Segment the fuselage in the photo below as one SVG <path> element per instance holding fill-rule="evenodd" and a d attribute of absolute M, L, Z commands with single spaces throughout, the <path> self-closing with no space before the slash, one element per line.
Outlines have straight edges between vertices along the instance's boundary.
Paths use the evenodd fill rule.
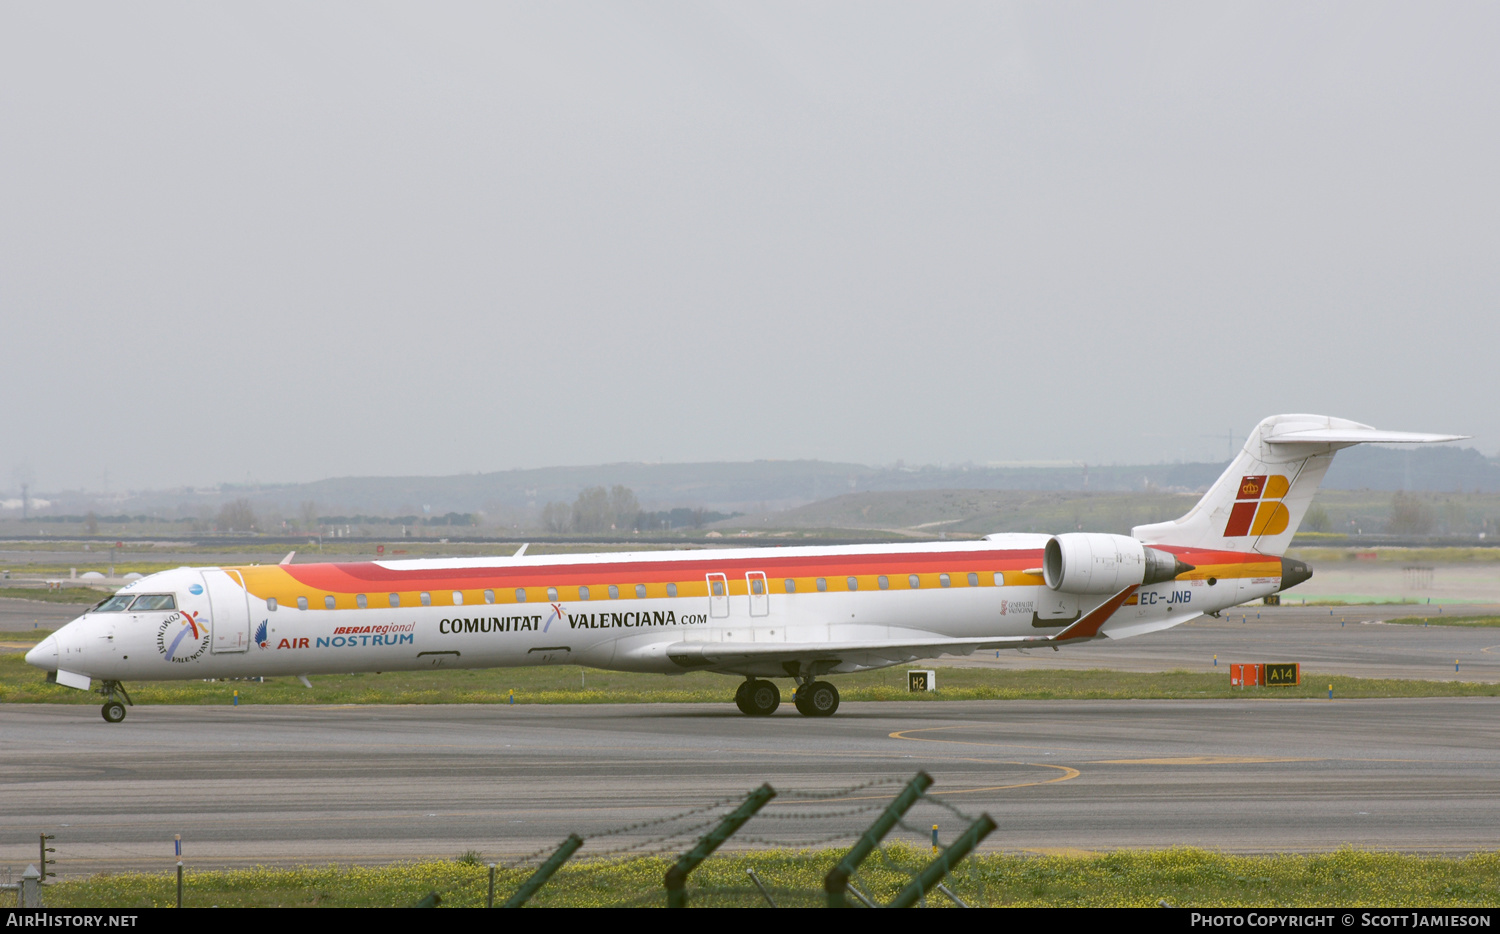
<path fill-rule="evenodd" d="M 785 676 L 788 660 L 773 653 L 726 662 L 686 662 L 672 647 L 698 643 L 786 645 L 791 655 L 817 654 L 817 645 L 842 646 L 822 662 L 825 673 L 895 665 L 919 656 L 889 646 L 1055 634 L 1105 602 L 1106 596 L 1069 594 L 1048 588 L 1040 572 L 1046 535 L 1004 535 L 977 542 L 830 547 L 803 547 L 303 564 L 175 569 L 140 578 L 39 645 L 26 658 L 36 666 L 109 682 L 571 663 L 614 670 L 678 673 L 693 668 L 756 676 Z M 1121 638 L 1157 630 L 1281 590 L 1283 564 L 1277 556 L 1170 546 L 1192 570 L 1171 581 L 1138 587 L 1094 637 Z M 863 643 L 888 647 L 871 653 L 848 648 Z"/>

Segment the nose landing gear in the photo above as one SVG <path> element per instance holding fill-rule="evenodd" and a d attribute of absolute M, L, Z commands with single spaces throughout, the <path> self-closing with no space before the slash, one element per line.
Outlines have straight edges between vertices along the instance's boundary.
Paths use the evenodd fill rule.
<path fill-rule="evenodd" d="M 107 680 L 101 682 L 97 690 L 107 698 L 101 709 L 101 715 L 106 722 L 113 723 L 121 722 L 126 716 L 126 704 L 134 706 L 121 682 Z M 117 694 L 124 699 L 124 704 L 115 698 Z"/>

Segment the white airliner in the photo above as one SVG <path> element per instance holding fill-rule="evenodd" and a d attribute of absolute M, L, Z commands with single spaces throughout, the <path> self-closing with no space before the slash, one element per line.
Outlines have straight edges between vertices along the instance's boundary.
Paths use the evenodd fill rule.
<path fill-rule="evenodd" d="M 839 707 L 839 691 L 824 677 L 942 655 L 1125 638 L 1160 630 L 1291 587 L 1312 576 L 1304 563 L 1282 557 L 1337 450 L 1364 442 L 1445 442 L 1467 436 L 1380 431 L 1352 421 L 1313 415 L 1278 415 L 1260 422 L 1228 469 L 1191 511 L 1178 520 L 1136 527 L 1130 536 L 1098 533 L 996 534 L 974 542 L 387 561 L 175 569 L 140 578 L 40 643 L 25 658 L 63 686 L 100 691 L 106 721 L 120 722 L 130 701 L 121 682 L 349 672 L 576 664 L 611 670 L 670 673 L 700 670 L 743 676 L 735 701 L 745 715 L 770 715 L 781 703 L 774 677 L 794 680 L 796 710 L 807 716 L 829 716 Z"/>

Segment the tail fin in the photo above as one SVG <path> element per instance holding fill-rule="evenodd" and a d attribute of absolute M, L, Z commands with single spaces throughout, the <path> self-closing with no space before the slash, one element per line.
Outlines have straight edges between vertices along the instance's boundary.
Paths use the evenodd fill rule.
<path fill-rule="evenodd" d="M 1262 421 L 1249 436 L 1241 452 L 1193 509 L 1177 520 L 1134 527 L 1131 535 L 1144 543 L 1258 552 L 1278 556 L 1284 553 L 1303 518 L 1337 450 L 1363 443 L 1436 443 L 1463 439 L 1469 436 L 1380 431 L 1369 426 L 1342 419 L 1312 415 L 1275 415 Z"/>

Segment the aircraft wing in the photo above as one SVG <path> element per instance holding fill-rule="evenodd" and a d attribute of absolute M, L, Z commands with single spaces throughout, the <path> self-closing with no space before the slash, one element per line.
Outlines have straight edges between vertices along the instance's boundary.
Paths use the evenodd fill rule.
<path fill-rule="evenodd" d="M 852 656 L 895 662 L 944 654 L 968 654 L 984 648 L 1016 648 L 1053 641 L 1055 637 L 1026 636 L 980 639 L 948 639 L 872 641 L 777 643 L 725 642 L 678 642 L 667 647 L 666 654 L 674 663 L 685 668 L 712 667 L 746 661 L 776 662 Z"/>
<path fill-rule="evenodd" d="M 670 660 L 684 668 L 720 667 L 743 662 L 792 662 L 840 657 L 870 660 L 879 665 L 944 654 L 967 654 L 984 649 L 1023 648 L 1097 637 L 1100 629 L 1136 590 L 1137 586 L 1129 586 L 1059 632 L 1047 635 L 997 636 L 970 638 L 919 637 L 895 640 L 857 640 L 838 642 L 677 642 L 668 646 L 664 652 Z"/>

